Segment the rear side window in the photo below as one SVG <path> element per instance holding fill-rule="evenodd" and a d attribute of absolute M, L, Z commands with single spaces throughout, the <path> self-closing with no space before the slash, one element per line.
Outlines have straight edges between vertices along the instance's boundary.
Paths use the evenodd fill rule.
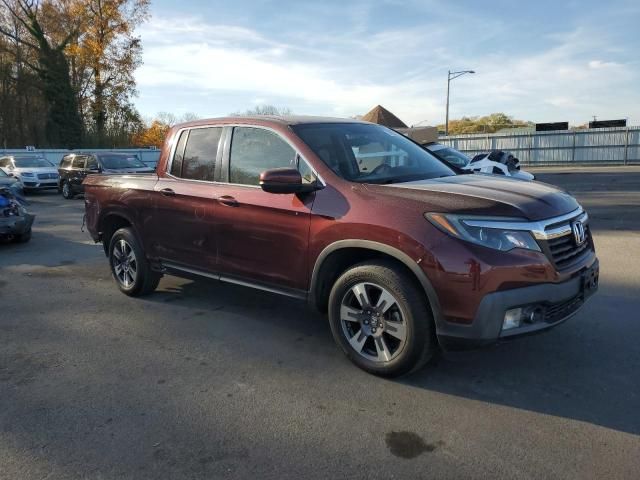
<path fill-rule="evenodd" d="M 184 149 L 186 141 L 188 135 L 188 131 L 186 130 L 181 133 L 175 151 L 171 166 L 170 174 L 177 177 L 181 176 L 182 167 L 184 155 Z"/>
<path fill-rule="evenodd" d="M 85 161 L 86 157 L 82 156 L 83 157 L 77 157 L 73 158 L 72 163 L 72 167 L 75 168 L 80 169 L 84 169 Z"/>
<path fill-rule="evenodd" d="M 230 159 L 229 179 L 230 183 L 251 185 L 259 185 L 259 174 L 268 169 L 284 167 L 296 167 L 296 151 L 278 135 L 268 130 L 250 127 L 235 127 L 233 133 L 233 137 L 231 146 Z"/>
<path fill-rule="evenodd" d="M 185 150 L 182 169 L 182 178 L 198 180 L 213 181 L 218 147 L 222 131 L 222 127 L 213 127 L 209 128 L 204 128 L 194 129 L 190 131 Z"/>
<path fill-rule="evenodd" d="M 222 127 L 209 127 L 193 129 L 182 133 L 177 145 L 171 169 L 171 174 L 175 176 L 187 179 L 206 181 L 214 181 L 215 177 L 215 170 L 218 148 L 222 132 Z M 180 153 L 184 147 L 184 153 Z"/>

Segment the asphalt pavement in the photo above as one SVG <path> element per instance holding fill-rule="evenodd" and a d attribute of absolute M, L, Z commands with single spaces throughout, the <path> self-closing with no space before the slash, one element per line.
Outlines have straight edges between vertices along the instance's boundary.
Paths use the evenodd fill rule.
<path fill-rule="evenodd" d="M 156 293 L 143 299 L 130 299 L 117 291 L 101 248 L 81 231 L 83 200 L 66 201 L 54 192 L 30 196 L 36 218 L 32 242 L 22 245 L 0 245 L 0 479 L 7 479 L 368 478 L 422 478 L 443 479 L 480 478 L 637 479 L 640 469 L 640 167 L 568 170 L 536 170 L 538 179 L 568 188 L 590 212 L 601 266 L 601 290 L 576 317 L 551 331 L 473 352 L 447 354 L 417 374 L 400 380 L 384 380 L 364 373 L 348 362 L 333 342 L 325 319 L 298 301 L 232 285 L 165 277 Z"/>

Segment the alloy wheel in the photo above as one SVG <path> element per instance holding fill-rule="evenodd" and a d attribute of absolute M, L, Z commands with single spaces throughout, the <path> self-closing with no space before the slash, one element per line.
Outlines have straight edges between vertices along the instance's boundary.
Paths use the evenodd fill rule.
<path fill-rule="evenodd" d="M 397 357 L 403 349 L 407 341 L 407 327 L 406 318 L 397 300 L 388 290 L 377 284 L 366 282 L 362 282 L 351 287 L 343 297 L 340 307 L 340 317 L 343 334 L 353 349 L 361 356 L 373 362 L 386 363 Z"/>
<path fill-rule="evenodd" d="M 137 271 L 138 265 L 134 250 L 126 240 L 120 239 L 114 245 L 112 253 L 112 262 L 113 268 L 117 281 L 125 288 L 129 288 L 134 284 L 137 277 Z"/>

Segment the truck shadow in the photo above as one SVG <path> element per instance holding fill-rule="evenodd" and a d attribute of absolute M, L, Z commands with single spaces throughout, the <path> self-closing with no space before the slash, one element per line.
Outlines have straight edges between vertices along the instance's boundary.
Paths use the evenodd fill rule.
<path fill-rule="evenodd" d="M 584 422 L 638 435 L 640 431 L 640 415 L 636 412 L 640 401 L 640 385 L 637 381 L 637 373 L 640 369 L 640 352 L 636 339 L 640 337 L 640 325 L 629 312 L 637 311 L 637 299 L 599 294 L 573 319 L 551 331 L 475 351 L 443 354 L 421 371 L 393 382 L 402 385 Z M 222 310 L 228 314 L 237 314 L 249 323 L 240 328 L 257 329 L 266 333 L 260 351 L 253 352 L 260 358 L 268 354 L 270 341 L 280 343 L 277 332 L 294 341 L 287 348 L 296 349 L 303 345 L 326 359 L 319 362 L 335 363 L 335 357 L 342 355 L 334 345 L 325 317 L 311 309 L 303 302 L 245 288 L 212 281 L 188 282 L 176 287 L 172 282 L 150 297 L 149 301 L 170 304 L 180 304 L 210 314 Z M 345 360 L 339 369 L 357 368 Z M 371 377 L 373 390 L 378 381 Z M 607 291 L 615 290 L 615 286 L 607 285 Z"/>

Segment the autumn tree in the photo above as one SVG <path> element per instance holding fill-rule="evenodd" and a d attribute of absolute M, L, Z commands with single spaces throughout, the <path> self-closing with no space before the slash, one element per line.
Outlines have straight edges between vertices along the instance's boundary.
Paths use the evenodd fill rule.
<path fill-rule="evenodd" d="M 516 120 L 509 116 L 503 113 L 493 113 L 489 115 L 481 117 L 463 117 L 458 120 L 449 120 L 449 135 L 472 133 L 494 133 L 501 129 L 511 128 L 528 127 L 534 125 L 531 121 Z M 439 124 L 438 129 L 444 131 L 446 126 Z"/>
<path fill-rule="evenodd" d="M 69 53 L 72 58 L 73 75 L 83 113 L 87 118 L 92 142 L 98 146 L 105 146 L 109 141 L 107 133 L 122 126 L 112 121 L 118 119 L 118 111 L 122 109 L 132 110 L 131 97 L 136 94 L 134 74 L 135 70 L 141 63 L 142 48 L 139 37 L 134 35 L 134 29 L 148 17 L 149 0 L 84 0 L 80 21 L 82 26 L 81 31 L 74 41 Z"/>
<path fill-rule="evenodd" d="M 195 120 L 199 117 L 194 113 L 188 112 L 179 117 L 171 113 L 165 112 L 160 112 L 152 119 L 147 121 L 147 125 L 133 135 L 131 142 L 134 146 L 141 147 L 159 147 L 163 144 L 167 134 L 171 127 L 179 123 L 181 123 Z"/>
<path fill-rule="evenodd" d="M 82 138 L 82 125 L 75 93 L 70 80 L 68 63 L 65 50 L 72 38 L 78 34 L 77 27 L 71 22 L 58 22 L 59 30 L 45 28 L 47 19 L 55 18 L 60 19 L 66 17 L 71 19 L 74 15 L 74 6 L 64 1 L 52 1 L 42 4 L 35 0 L 1 0 L 4 12 L 3 20 L 0 24 L 0 33 L 10 40 L 34 52 L 35 61 L 31 63 L 27 60 L 22 60 L 39 76 L 42 92 L 47 105 L 46 128 L 46 137 L 50 146 L 76 147 L 80 145 Z M 11 21 L 20 28 L 11 29 Z"/>
<path fill-rule="evenodd" d="M 132 132 L 140 131 L 144 124 L 132 102 L 136 92 L 134 72 L 141 62 L 142 45 L 133 30 L 148 17 L 149 0 L 0 0 L 0 141 L 2 145 L 23 146 L 28 144 L 40 146 L 64 146 L 105 147 L 128 146 Z"/>

